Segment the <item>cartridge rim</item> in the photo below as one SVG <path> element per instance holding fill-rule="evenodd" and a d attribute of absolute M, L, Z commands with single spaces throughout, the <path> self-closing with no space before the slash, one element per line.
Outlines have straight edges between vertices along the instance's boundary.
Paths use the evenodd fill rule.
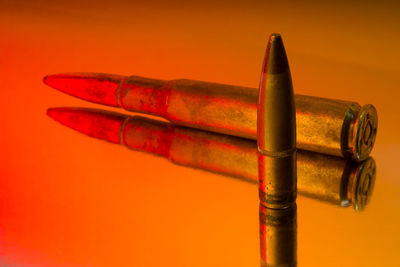
<path fill-rule="evenodd" d="M 355 210 L 360 211 L 364 210 L 368 204 L 372 195 L 375 183 L 376 175 L 376 164 L 374 159 L 371 157 L 361 163 L 357 169 L 355 174 L 354 183 L 351 187 L 353 199 L 353 206 Z"/>
<path fill-rule="evenodd" d="M 358 114 L 357 120 L 356 120 L 354 128 L 354 133 L 352 141 L 352 146 L 354 149 L 355 154 L 358 160 L 363 160 L 367 158 L 371 152 L 375 142 L 377 131 L 378 118 L 377 117 L 377 112 L 374 106 L 369 104 L 362 107 Z"/>

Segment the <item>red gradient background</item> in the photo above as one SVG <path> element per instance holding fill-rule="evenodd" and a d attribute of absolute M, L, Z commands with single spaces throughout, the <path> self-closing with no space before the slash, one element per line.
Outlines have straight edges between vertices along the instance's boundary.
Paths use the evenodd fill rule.
<path fill-rule="evenodd" d="M 398 167 L 400 144 L 399 138 L 400 8 L 396 1 L 325 1 L 319 4 L 312 1 L 291 2 L 269 1 L 119 1 L 23 1 L 1 0 L 0 5 L 0 168 L 0 266 L 259 266 L 258 194 L 256 186 L 241 181 L 175 165 L 162 158 L 128 150 L 120 146 L 93 139 L 66 128 L 46 116 L 46 108 L 59 106 L 102 107 L 63 94 L 44 85 L 41 80 L 45 75 L 66 72 L 99 72 L 167 79 L 184 78 L 247 86 L 257 87 L 268 35 L 272 32 L 282 33 L 288 55 L 296 93 L 351 100 L 362 104 L 373 103 L 378 111 L 379 121 L 378 136 L 372 155 L 377 163 L 377 177 L 371 202 L 365 212 L 357 213 L 351 209 L 332 206 L 300 196 L 298 200 L 298 266 L 396 266 L 399 262 L 400 184 Z"/>

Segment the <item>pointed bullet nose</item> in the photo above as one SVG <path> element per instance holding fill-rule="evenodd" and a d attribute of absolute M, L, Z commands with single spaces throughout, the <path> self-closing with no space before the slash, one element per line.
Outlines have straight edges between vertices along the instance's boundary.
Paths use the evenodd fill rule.
<path fill-rule="evenodd" d="M 83 134 L 110 142 L 120 144 L 120 130 L 126 118 L 124 115 L 98 110 L 82 108 L 72 108 L 64 107 L 66 108 L 59 107 L 61 108 L 50 108 L 46 111 L 48 116 L 62 124 Z"/>
<path fill-rule="evenodd" d="M 264 73 L 275 74 L 284 73 L 289 71 L 289 67 L 285 49 L 283 43 L 281 35 L 277 33 L 273 33 L 269 38 L 267 52 L 265 57 L 264 68 Z"/>
<path fill-rule="evenodd" d="M 47 108 L 46 114 L 53 119 L 57 121 L 59 121 L 58 117 L 60 108 L 56 109 L 58 108 L 49 108 L 48 110 Z"/>
<path fill-rule="evenodd" d="M 48 77 L 49 76 L 44 76 L 43 79 L 43 83 L 46 83 L 44 84 L 49 85 L 47 81 Z"/>
<path fill-rule="evenodd" d="M 279 152 L 292 149 L 296 146 L 296 128 L 294 99 L 292 83 L 288 61 L 282 39 L 281 35 L 275 33 L 270 36 L 269 39 L 263 65 L 259 90 L 257 126 L 258 128 L 258 145 L 261 150 L 271 152 Z"/>
<path fill-rule="evenodd" d="M 74 74 L 58 74 L 45 76 L 42 81 L 47 85 L 64 93 L 86 100 L 96 103 L 118 107 L 117 94 L 118 88 L 124 76 L 92 73 L 76 73 Z"/>

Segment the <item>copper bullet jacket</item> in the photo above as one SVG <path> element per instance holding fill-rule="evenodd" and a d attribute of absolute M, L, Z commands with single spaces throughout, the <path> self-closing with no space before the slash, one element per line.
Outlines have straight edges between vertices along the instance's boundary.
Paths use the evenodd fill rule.
<path fill-rule="evenodd" d="M 259 213 L 260 225 L 260 244 L 261 266 L 264 267 L 283 266 L 290 267 L 297 266 L 297 207 L 295 203 L 287 209 L 270 209 L 260 205 Z"/>
<path fill-rule="evenodd" d="M 67 126 L 85 134 L 125 146 L 136 151 L 146 152 L 164 157 L 177 164 L 240 179 L 254 184 L 258 183 L 258 156 L 257 143 L 252 140 L 177 126 L 170 123 L 139 116 L 130 117 L 125 115 L 84 108 L 53 108 L 48 110 L 48 115 Z M 342 158 L 301 150 L 297 150 L 297 186 L 299 194 L 335 205 L 346 206 L 352 206 L 358 210 L 364 209 L 372 195 L 376 173 L 375 162 L 371 157 L 360 163 Z M 120 121 L 120 126 L 107 128 L 109 121 Z"/>
<path fill-rule="evenodd" d="M 279 34 L 272 34 L 269 38 L 261 75 L 258 104 L 257 127 L 257 141 L 259 153 L 258 159 L 259 169 L 259 195 L 261 204 L 269 208 L 286 208 L 295 202 L 297 194 L 296 140 L 296 120 L 292 81 L 286 54 L 282 39 Z"/>
<path fill-rule="evenodd" d="M 121 107 L 130 111 L 147 113 L 162 116 L 175 124 L 257 140 L 257 105 L 258 89 L 189 80 L 179 80 L 165 81 L 132 76 L 123 80 L 120 86 L 119 103 Z M 375 108 L 371 105 L 366 105 L 362 107 L 357 103 L 353 102 L 300 95 L 295 95 L 297 130 L 297 147 L 301 149 L 343 157 L 351 157 L 358 160 L 362 160 L 368 157 L 374 145 L 377 127 L 377 114 Z"/>

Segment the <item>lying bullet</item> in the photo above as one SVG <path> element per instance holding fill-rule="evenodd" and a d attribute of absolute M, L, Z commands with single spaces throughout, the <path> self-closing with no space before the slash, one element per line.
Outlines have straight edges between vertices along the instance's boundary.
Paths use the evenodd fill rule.
<path fill-rule="evenodd" d="M 133 117 L 101 110 L 82 108 L 50 108 L 47 113 L 52 118 L 64 125 L 87 135 L 114 143 L 123 145 L 131 149 L 164 157 L 177 164 L 241 179 L 254 184 L 258 183 L 258 158 L 257 143 L 251 140 L 172 125 L 171 123 L 138 116 Z M 337 157 L 302 150 L 298 150 L 297 157 L 298 182 L 297 187 L 300 194 L 331 204 L 345 206 L 351 205 L 358 210 L 362 210 L 367 204 L 372 194 L 376 175 L 375 161 L 371 158 L 359 163 Z"/>
<path fill-rule="evenodd" d="M 273 209 L 267 208 L 260 204 L 259 212 L 260 232 L 260 243 L 261 265 L 262 267 L 283 266 L 289 267 L 290 266 L 297 266 L 297 207 L 295 203 L 286 209 Z"/>
<path fill-rule="evenodd" d="M 253 139 L 257 139 L 257 109 L 258 89 L 204 82 L 183 79 L 166 81 L 135 76 L 128 77 L 115 75 L 90 73 L 78 74 L 62 74 L 52 75 L 44 77 L 44 83 L 67 94 L 96 103 L 123 108 L 130 111 L 150 114 L 163 117 L 176 124 L 231 135 Z M 361 106 L 354 102 L 321 98 L 309 96 L 295 95 L 297 130 L 297 147 L 301 149 L 343 157 L 350 157 L 360 160 L 367 158 L 373 148 L 377 127 L 377 114 L 375 108 L 371 105 Z"/>
<path fill-rule="evenodd" d="M 259 154 L 258 158 L 259 178 L 259 195 L 261 204 L 269 208 L 286 208 L 295 202 L 297 193 L 296 144 L 296 121 L 292 82 L 287 57 L 280 34 L 272 34 L 269 39 L 262 70 L 259 93 L 257 129 L 258 133 L 257 141 Z"/>

